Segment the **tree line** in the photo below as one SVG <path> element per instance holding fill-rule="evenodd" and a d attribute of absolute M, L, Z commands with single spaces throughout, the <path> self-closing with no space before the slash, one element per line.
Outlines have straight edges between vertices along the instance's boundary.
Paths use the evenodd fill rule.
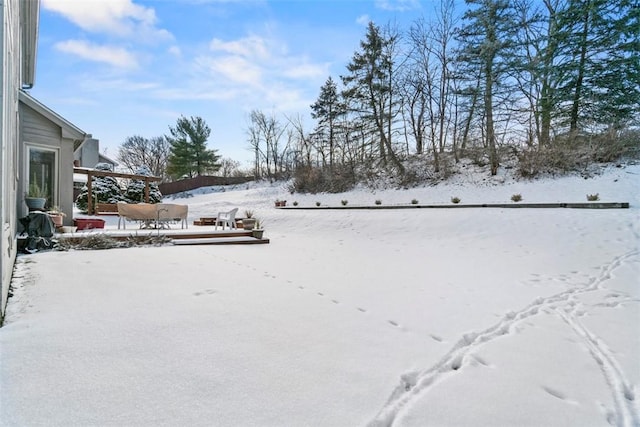
<path fill-rule="evenodd" d="M 248 132 L 250 145 L 255 154 L 255 172 L 261 176 L 276 177 L 295 171 L 328 172 L 329 177 L 347 174 L 363 165 L 381 167 L 401 176 L 406 173 L 403 161 L 412 156 L 427 154 L 428 166 L 439 172 L 443 155 L 458 160 L 462 155 L 485 159 L 493 175 L 497 173 L 501 151 L 517 152 L 525 175 L 533 160 L 552 162 L 562 153 L 590 151 L 593 160 L 610 160 L 619 154 L 638 149 L 638 121 L 640 108 L 640 14 L 637 1 L 617 0 L 466 0 L 467 9 L 460 19 L 456 18 L 453 0 L 442 0 L 433 20 L 418 19 L 403 32 L 393 25 L 379 26 L 370 22 L 364 37 L 338 81 L 330 76 L 320 89 L 318 99 L 309 107 L 316 124 L 312 131 L 304 132 L 299 118 L 286 117 L 281 121 L 260 111 L 253 111 Z"/>
<path fill-rule="evenodd" d="M 347 176 L 355 180 L 357 171 L 376 167 L 402 177 L 408 175 L 406 160 L 414 157 L 422 159 L 422 166 L 438 174 L 447 162 L 467 157 L 490 165 L 491 174 L 496 174 L 504 151 L 517 154 L 522 174 L 535 174 L 541 163 L 573 162 L 571 153 L 586 153 L 590 160 L 609 161 L 638 147 L 638 123 L 640 108 L 640 13 L 636 0 L 467 0 L 464 12 L 459 18 L 453 0 L 441 0 L 433 19 L 419 18 L 402 31 L 397 26 L 369 23 L 364 36 L 341 76 L 327 78 L 309 112 L 316 123 L 307 131 L 300 116 L 278 116 L 258 110 L 251 111 L 247 131 L 248 148 L 253 153 L 253 174 L 259 178 L 303 177 L 313 175 L 333 179 Z M 201 118 L 180 118 L 167 136 L 149 139 L 130 137 L 122 146 L 118 158 L 125 166 L 146 164 L 157 177 L 194 176 L 236 166 L 205 147 L 211 131 Z"/>
<path fill-rule="evenodd" d="M 222 168 L 229 168 L 229 161 L 225 161 L 217 154 L 217 150 L 208 148 L 208 140 L 211 134 L 211 129 L 201 117 L 193 116 L 188 118 L 181 116 L 177 121 L 175 126 L 169 126 L 169 135 L 147 138 L 137 135 L 129 137 L 119 147 L 117 159 L 125 168 L 132 172 L 143 166 L 147 168 L 153 176 L 161 177 L 165 181 L 186 178 L 192 178 L 196 176 L 216 173 Z M 232 166 L 238 166 L 231 161 Z"/>

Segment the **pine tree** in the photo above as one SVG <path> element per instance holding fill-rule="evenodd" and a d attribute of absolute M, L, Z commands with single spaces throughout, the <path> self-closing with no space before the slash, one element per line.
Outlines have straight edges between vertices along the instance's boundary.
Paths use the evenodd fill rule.
<path fill-rule="evenodd" d="M 640 22 L 637 2 L 628 0 L 570 0 L 560 15 L 561 30 L 559 35 L 562 53 L 568 60 L 557 69 L 559 84 L 559 99 L 565 107 L 564 114 L 571 134 L 590 127 L 611 127 L 616 128 L 626 123 L 637 113 L 640 102 Z"/>
<path fill-rule="evenodd" d="M 171 176 L 178 178 L 184 176 L 193 177 L 217 171 L 220 167 L 219 160 L 220 156 L 216 154 L 217 150 L 211 149 L 207 149 L 207 141 L 210 135 L 211 131 L 205 122 L 201 117 L 191 117 L 188 119 L 182 116 L 178 119 L 175 127 L 169 127 L 171 135 L 166 137 L 171 145 L 171 150 L 168 161 L 168 171 Z"/>
<path fill-rule="evenodd" d="M 332 168 L 334 161 L 336 130 L 336 122 L 338 118 L 346 114 L 346 108 L 344 104 L 340 102 L 340 99 L 336 84 L 330 76 L 320 90 L 320 94 L 316 102 L 311 105 L 312 110 L 311 117 L 319 121 L 315 133 L 328 135 L 329 153 L 329 166 Z"/>
<path fill-rule="evenodd" d="M 516 20 L 508 0 L 466 0 L 467 5 L 477 6 L 467 10 L 463 17 L 466 23 L 459 32 L 458 37 L 461 44 L 458 60 L 470 68 L 469 74 L 474 76 L 480 73 L 482 81 L 479 81 L 482 94 L 485 146 L 488 148 L 492 175 L 496 175 L 499 162 L 496 147 L 495 119 L 494 114 L 497 104 L 497 91 L 507 84 L 510 58 L 513 53 L 514 38 L 516 30 Z"/>
<path fill-rule="evenodd" d="M 360 118 L 372 125 L 372 131 L 378 141 L 378 154 L 383 166 L 387 166 L 389 159 L 400 173 L 404 173 L 404 168 L 395 153 L 392 143 L 392 126 L 395 116 L 400 112 L 395 97 L 395 67 L 393 54 L 399 37 L 394 34 L 387 34 L 383 35 L 379 27 L 370 21 L 365 39 L 360 42 L 360 51 L 355 52 L 351 61 L 347 66 L 349 74 L 341 77 L 345 88 L 343 95 L 347 102 L 353 106 L 352 111 Z"/>

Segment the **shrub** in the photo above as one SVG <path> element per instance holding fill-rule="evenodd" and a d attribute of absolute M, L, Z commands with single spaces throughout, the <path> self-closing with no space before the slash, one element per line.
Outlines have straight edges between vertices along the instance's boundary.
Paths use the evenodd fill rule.
<path fill-rule="evenodd" d="M 347 166 L 335 165 L 332 169 L 315 167 L 300 167 L 295 170 L 293 182 L 289 190 L 292 192 L 309 193 L 314 194 L 323 192 L 336 193 L 345 192 L 353 188 L 356 183 L 356 177 L 354 171 Z"/>
<path fill-rule="evenodd" d="M 92 176 L 92 196 L 94 203 L 109 203 L 114 204 L 120 201 L 129 202 L 129 200 L 125 197 L 121 188 L 116 178 L 109 176 Z M 88 207 L 88 187 L 85 185 L 76 199 L 77 206 L 81 211 L 86 212 Z M 98 170 L 113 172 L 113 167 L 107 163 L 99 163 L 94 167 Z"/>
<path fill-rule="evenodd" d="M 411 204 L 415 204 L 414 205 L 419 203 L 420 202 L 416 199 L 412 199 L 411 202 Z"/>
<path fill-rule="evenodd" d="M 127 186 L 124 195 L 129 203 L 137 203 L 145 201 L 145 182 L 142 180 L 132 179 Z M 163 197 L 159 189 L 158 183 L 152 180 L 149 184 L 149 203 L 160 203 Z M 134 171 L 134 174 L 145 176 L 153 176 L 149 168 L 145 166 L 142 166 Z"/>
<path fill-rule="evenodd" d="M 298 206 L 298 202 L 296 201 L 294 201 L 293 204 L 293 206 Z"/>
<path fill-rule="evenodd" d="M 346 206 L 348 204 L 348 200 L 341 200 L 341 204 L 344 206 Z"/>
<path fill-rule="evenodd" d="M 316 207 L 317 205 L 318 207 L 322 204 L 321 203 L 320 201 L 316 201 L 315 205 L 316 203 Z"/>
<path fill-rule="evenodd" d="M 382 203 L 383 202 L 379 199 L 377 199 L 376 201 L 375 199 L 375 204 L 377 205 L 381 205 Z"/>
<path fill-rule="evenodd" d="M 458 197 L 452 197 L 451 200 L 452 203 L 457 204 L 462 200 Z"/>
<path fill-rule="evenodd" d="M 514 194 L 511 196 L 511 200 L 514 202 L 518 202 L 522 201 L 522 197 L 521 194 Z"/>
<path fill-rule="evenodd" d="M 597 193 L 593 194 L 587 194 L 587 196 L 586 196 L 588 201 L 598 201 L 599 199 L 599 194 Z"/>

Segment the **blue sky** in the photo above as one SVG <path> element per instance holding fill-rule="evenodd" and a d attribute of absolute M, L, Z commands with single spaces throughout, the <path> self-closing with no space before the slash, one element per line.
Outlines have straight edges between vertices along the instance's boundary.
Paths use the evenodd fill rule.
<path fill-rule="evenodd" d="M 317 99 L 320 88 L 330 75 L 337 81 L 363 38 L 369 20 L 381 25 L 394 21 L 402 29 L 421 16 L 428 18 L 439 2 L 435 0 L 173 0 L 41 0 L 39 44 L 36 83 L 31 94 L 83 130 L 99 139 L 102 152 L 115 160 L 119 146 L 128 136 L 139 135 L 149 138 L 166 134 L 180 116 L 201 116 L 212 129 L 209 147 L 216 149 L 220 155 L 240 161 L 243 167 L 248 166 L 252 155 L 247 149 L 246 132 L 250 110 L 259 109 L 266 113 L 301 115 L 307 129 L 313 128 L 309 106 Z"/>

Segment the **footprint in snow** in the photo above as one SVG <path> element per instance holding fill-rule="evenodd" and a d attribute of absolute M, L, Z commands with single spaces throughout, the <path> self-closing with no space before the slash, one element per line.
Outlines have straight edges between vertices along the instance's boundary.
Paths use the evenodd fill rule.
<path fill-rule="evenodd" d="M 195 296 L 200 296 L 205 294 L 212 295 L 216 293 L 217 293 L 217 291 L 213 289 L 205 289 L 207 290 L 199 291 L 192 294 Z"/>
<path fill-rule="evenodd" d="M 478 355 L 476 354 L 473 355 L 471 355 L 471 356 L 476 363 L 487 367 L 491 367 L 493 366 L 484 359 Z"/>
<path fill-rule="evenodd" d="M 578 404 L 575 401 L 568 399 L 567 395 L 563 392 L 553 388 L 545 386 L 542 386 L 542 389 L 546 392 L 552 396 L 556 398 L 564 401 L 571 404 Z"/>

